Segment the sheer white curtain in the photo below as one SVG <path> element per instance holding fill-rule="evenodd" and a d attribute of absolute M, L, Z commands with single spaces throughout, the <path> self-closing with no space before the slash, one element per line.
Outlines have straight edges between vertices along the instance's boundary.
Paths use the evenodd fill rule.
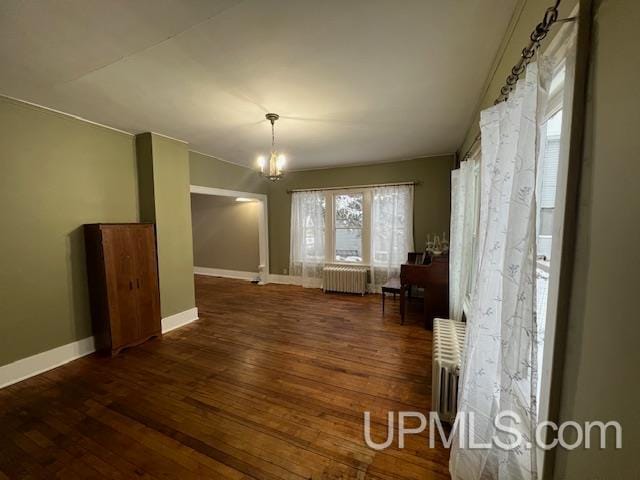
<path fill-rule="evenodd" d="M 475 227 L 475 179 L 474 168 L 476 163 L 472 160 L 461 162 L 460 168 L 452 171 L 451 176 L 451 198 L 450 255 L 450 318 L 461 321 L 468 282 L 471 274 L 473 257 L 473 235 Z"/>
<path fill-rule="evenodd" d="M 324 191 L 310 191 L 306 192 L 292 192 L 290 247 L 290 275 L 300 277 L 301 282 L 304 287 L 320 287 L 322 282 L 322 269 L 325 259 L 325 214 L 326 208 Z"/>
<path fill-rule="evenodd" d="M 521 433 L 525 441 L 533 442 L 536 423 L 537 346 L 535 300 L 535 203 L 537 116 L 545 109 L 546 94 L 539 88 L 538 66 L 534 63 L 527 67 L 525 78 L 519 81 L 509 100 L 485 110 L 481 114 L 481 131 L 482 139 L 480 220 L 478 237 L 479 261 L 468 324 L 465 358 L 462 367 L 459 412 L 466 414 L 470 435 L 476 443 L 491 443 L 496 437 L 506 444 L 513 442 L 513 436 L 497 430 L 493 422 L 500 412 L 511 411 L 519 417 L 520 423 L 503 417 L 501 423 Z M 535 448 L 501 449 L 494 444 L 488 449 L 472 449 L 467 445 L 460 447 L 457 430 L 450 460 L 450 469 L 454 479 L 502 479 L 506 480 L 535 479 L 537 475 Z"/>
<path fill-rule="evenodd" d="M 413 250 L 413 185 L 400 185 L 398 186 L 377 187 L 372 189 L 371 226 L 371 281 L 374 291 L 379 291 L 380 287 L 390 278 L 399 275 L 400 265 L 407 260 L 408 252 Z"/>

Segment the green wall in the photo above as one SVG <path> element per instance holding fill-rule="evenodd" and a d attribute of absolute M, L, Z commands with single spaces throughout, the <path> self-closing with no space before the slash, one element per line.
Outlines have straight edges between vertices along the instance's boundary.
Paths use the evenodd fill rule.
<path fill-rule="evenodd" d="M 257 272 L 260 263 L 259 252 L 259 222 L 258 215 L 262 208 L 261 202 L 236 202 L 234 197 L 215 196 L 202 194 L 191 194 L 194 261 L 194 266 L 216 269 L 221 269 L 246 272 Z"/>
<path fill-rule="evenodd" d="M 441 156 L 416 159 L 398 162 L 349 167 L 333 168 L 293 172 L 287 173 L 283 179 L 269 185 L 268 201 L 269 205 L 269 227 L 270 269 L 273 274 L 284 274 L 289 267 L 291 195 L 287 193 L 288 189 L 323 187 L 333 187 L 411 181 L 421 182 L 415 187 L 414 206 L 414 238 L 415 248 L 421 249 L 428 233 L 449 232 L 450 200 L 450 173 L 453 166 L 453 156 Z"/>
<path fill-rule="evenodd" d="M 640 448 L 640 387 L 637 381 L 640 362 L 638 315 L 638 301 L 640 261 L 640 201 L 637 184 L 640 177 L 640 98 L 636 80 L 640 74 L 638 27 L 640 23 L 640 3 L 636 0 L 595 1 L 594 29 L 592 39 L 583 167 L 580 179 L 580 196 L 574 270 L 560 412 L 561 421 L 618 420 L 623 427 L 623 448 L 558 450 L 555 471 L 555 479 L 625 479 L 640 478 L 638 455 Z"/>
<path fill-rule="evenodd" d="M 193 185 L 247 192 L 266 194 L 268 191 L 268 181 L 258 175 L 256 170 L 222 161 L 214 157 L 191 151 L 189 152 L 190 174 L 191 185 Z"/>
<path fill-rule="evenodd" d="M 0 223 L 2 227 L 0 240 L 0 366 L 92 335 L 88 298 L 82 224 L 96 222 L 138 222 L 137 182 L 134 137 L 23 103 L 0 97 Z"/>
<path fill-rule="evenodd" d="M 140 191 L 141 220 L 156 223 L 161 306 L 162 318 L 167 317 L 195 307 L 195 299 L 193 277 L 193 258 L 191 226 L 189 155 L 186 143 L 151 133 L 144 133 L 136 137 Z"/>
<path fill-rule="evenodd" d="M 194 299 L 189 178 L 189 152 L 185 143 L 150 134 L 139 135 L 137 144 L 133 136 L 0 96 L 0 193 L 2 234 L 0 240 L 0 366 L 92 335 L 87 286 L 82 225 L 86 223 L 156 221 L 157 227 L 162 316 L 166 317 L 195 307 Z"/>

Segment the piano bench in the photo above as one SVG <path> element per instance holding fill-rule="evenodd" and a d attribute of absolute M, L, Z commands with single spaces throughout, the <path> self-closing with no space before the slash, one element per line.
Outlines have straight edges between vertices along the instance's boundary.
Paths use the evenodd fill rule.
<path fill-rule="evenodd" d="M 400 294 L 401 290 L 401 286 L 399 277 L 393 277 L 386 282 L 381 288 L 382 296 L 382 312 L 384 315 L 385 307 L 385 301 L 386 293 L 392 293 L 395 299 L 396 294 Z"/>

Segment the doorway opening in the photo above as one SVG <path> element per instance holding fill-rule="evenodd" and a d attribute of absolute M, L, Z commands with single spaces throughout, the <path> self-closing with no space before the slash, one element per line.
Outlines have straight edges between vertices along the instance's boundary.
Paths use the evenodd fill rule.
<path fill-rule="evenodd" d="M 194 273 L 199 274 L 241 279 L 255 281 L 260 284 L 269 283 L 269 270 L 267 213 L 267 195 L 191 185 L 190 189 L 191 195 L 191 206 L 194 252 Z"/>

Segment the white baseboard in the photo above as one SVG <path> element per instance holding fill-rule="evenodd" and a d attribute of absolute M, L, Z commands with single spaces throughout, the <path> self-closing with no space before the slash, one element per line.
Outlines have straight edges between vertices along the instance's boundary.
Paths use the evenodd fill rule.
<path fill-rule="evenodd" d="M 301 277 L 287 275 L 269 274 L 269 283 L 302 286 L 302 281 Z M 377 285 L 377 287 L 372 284 L 367 284 L 367 293 L 381 293 L 381 287 Z M 317 283 L 312 281 L 310 286 L 307 288 L 322 288 L 322 283 L 321 279 L 317 279 Z"/>
<path fill-rule="evenodd" d="M 63 365 L 81 357 L 95 352 L 95 344 L 94 337 L 88 337 L 83 339 L 22 359 L 0 367 L 0 388 L 8 386 Z M 162 319 L 162 332 L 165 333 L 183 326 L 198 319 L 198 308 L 193 308 Z"/>
<path fill-rule="evenodd" d="M 216 269 L 205 267 L 194 267 L 194 273 L 196 274 L 235 279 L 247 280 L 249 281 L 254 280 L 260 275 L 256 272 L 234 271 L 232 270 Z M 278 284 L 302 286 L 302 282 L 301 278 L 296 276 L 273 274 L 263 275 L 263 278 L 262 284 L 274 283 Z M 320 279 L 316 288 L 321 288 L 321 282 Z"/>
<path fill-rule="evenodd" d="M 301 281 L 299 277 L 292 276 L 288 275 L 269 274 L 268 279 L 270 284 L 271 283 L 290 285 L 301 285 Z"/>
<path fill-rule="evenodd" d="M 71 361 L 89 354 L 95 352 L 95 343 L 93 337 L 89 337 L 28 357 L 0 367 L 0 389 L 65 364 Z"/>
<path fill-rule="evenodd" d="M 179 328 L 196 320 L 198 320 L 198 308 L 193 308 L 164 318 L 162 320 L 162 333 L 166 333 L 175 329 Z"/>
<path fill-rule="evenodd" d="M 195 266 L 194 269 L 194 273 L 197 274 L 211 276 L 228 278 L 246 280 L 251 281 L 257 279 L 258 275 L 258 272 L 254 272 L 240 271 L 220 269 L 204 267 L 199 267 Z"/>
<path fill-rule="evenodd" d="M 303 285 L 302 278 L 297 276 L 270 274 L 268 278 L 269 278 L 269 283 L 273 283 L 280 284 L 301 286 Z M 307 285 L 307 288 L 322 288 L 322 279 L 310 279 Z"/>

